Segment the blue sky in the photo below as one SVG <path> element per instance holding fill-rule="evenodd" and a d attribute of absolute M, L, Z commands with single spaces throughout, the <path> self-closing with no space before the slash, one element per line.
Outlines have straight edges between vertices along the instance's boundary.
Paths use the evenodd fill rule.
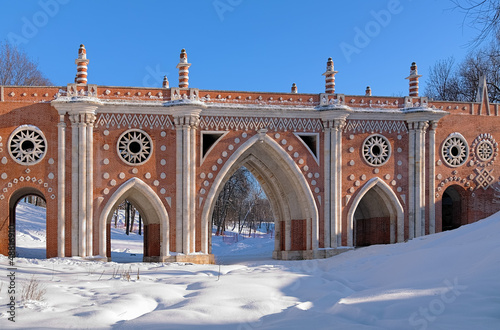
<path fill-rule="evenodd" d="M 113 86 L 161 86 L 162 76 L 167 74 L 172 88 L 178 85 L 176 67 L 181 49 L 186 48 L 190 64 L 190 87 L 205 89 L 288 92 L 292 83 L 296 82 L 300 93 L 320 93 L 324 91 L 324 76 L 327 58 L 332 57 L 337 71 L 335 92 L 347 94 L 363 94 L 367 85 L 371 86 L 374 95 L 395 96 L 408 95 L 408 83 L 404 78 L 408 75 L 411 62 L 416 61 L 421 75 L 421 91 L 425 88 L 426 75 L 436 60 L 452 56 L 459 62 L 470 49 L 467 44 L 477 31 L 462 26 L 464 14 L 454 9 L 451 0 L 362 0 L 356 1 L 236 0 L 154 1 L 41 0 L 37 1 L 3 1 L 0 16 L 0 39 L 7 39 L 19 44 L 33 58 L 37 60 L 41 69 L 56 86 L 73 82 L 76 71 L 75 60 L 80 43 L 85 44 L 89 60 L 89 83 Z"/>

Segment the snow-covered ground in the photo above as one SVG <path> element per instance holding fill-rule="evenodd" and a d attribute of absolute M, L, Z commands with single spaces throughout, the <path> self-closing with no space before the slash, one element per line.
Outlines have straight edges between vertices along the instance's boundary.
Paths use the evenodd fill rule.
<path fill-rule="evenodd" d="M 272 239 L 249 238 L 234 244 L 226 244 L 221 237 L 213 237 L 214 253 L 225 256 L 219 259 L 222 265 L 198 265 L 179 263 L 130 263 L 126 264 L 83 261 L 77 258 L 41 260 L 20 258 L 16 259 L 16 291 L 33 275 L 46 287 L 45 301 L 39 302 L 22 302 L 16 292 L 16 322 L 8 322 L 8 258 L 0 256 L 0 328 L 21 328 L 28 329 L 61 328 L 172 329 L 273 329 L 500 329 L 500 213 L 489 218 L 451 231 L 423 237 L 401 244 L 371 246 L 351 251 L 329 259 L 302 261 L 277 261 L 268 258 L 273 245 Z M 32 234 L 39 229 L 35 227 L 25 231 Z"/>

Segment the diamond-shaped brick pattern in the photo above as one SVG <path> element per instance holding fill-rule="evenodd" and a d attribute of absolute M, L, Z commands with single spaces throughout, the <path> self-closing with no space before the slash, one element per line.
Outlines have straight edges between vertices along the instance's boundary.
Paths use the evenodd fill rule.
<path fill-rule="evenodd" d="M 475 169 L 477 175 L 474 180 L 477 184 L 477 188 L 482 188 L 485 190 L 487 189 L 494 183 L 495 179 L 491 174 L 493 171 L 493 169 L 489 170 L 489 171 L 485 169 Z"/>

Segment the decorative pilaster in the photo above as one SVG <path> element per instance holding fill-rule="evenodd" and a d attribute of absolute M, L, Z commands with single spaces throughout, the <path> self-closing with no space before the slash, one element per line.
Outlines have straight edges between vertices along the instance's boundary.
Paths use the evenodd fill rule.
<path fill-rule="evenodd" d="M 330 248 L 335 248 L 342 245 L 341 235 L 342 231 L 342 203 L 341 199 L 342 185 L 342 130 L 345 124 L 345 119 L 333 119 L 323 121 L 325 132 L 324 156 L 325 162 L 325 212 L 325 219 L 324 224 L 325 232 L 324 236 L 325 242 L 325 247 Z"/>
<path fill-rule="evenodd" d="M 342 242 L 341 235 L 344 230 L 342 228 L 342 164 L 342 132 L 344 128 L 346 123 L 344 119 L 335 121 L 336 145 L 336 169 L 335 171 L 337 176 L 336 189 L 335 203 L 336 215 L 336 246 L 338 247 L 342 246 Z"/>
<path fill-rule="evenodd" d="M 79 117 L 76 113 L 76 115 L 70 115 L 69 117 L 71 122 L 72 132 L 72 141 L 71 139 L 72 146 L 71 151 L 72 149 L 71 159 L 72 157 L 71 178 L 71 230 L 72 236 L 71 243 L 72 249 L 71 256 L 79 256 L 79 232 L 78 221 L 79 181 L 79 175 L 78 171 L 79 167 L 79 149 L 78 145 L 79 137 L 78 125 L 79 121 Z"/>
<path fill-rule="evenodd" d="M 190 195 L 190 215 L 191 213 L 190 222 L 190 252 L 196 252 L 196 219 L 196 188 L 195 184 L 196 180 L 196 154 L 197 156 L 196 147 L 196 131 L 200 120 L 199 116 L 190 116 L 189 119 L 190 120 L 189 125 L 190 126 L 189 131 L 190 132 L 189 143 L 191 155 L 190 154 L 189 167 L 190 172 L 189 174 L 190 178 L 190 182 L 188 187 Z"/>
<path fill-rule="evenodd" d="M 57 126 L 58 126 L 58 257 L 65 257 L 65 205 L 66 201 L 65 176 L 66 168 L 65 164 L 66 158 L 65 148 L 66 136 L 66 131 L 65 114 L 60 114 L 60 121 Z"/>
<path fill-rule="evenodd" d="M 183 250 L 183 198 L 182 200 L 183 192 L 183 143 L 183 117 L 176 117 L 174 119 L 176 134 L 176 193 L 175 197 L 176 203 L 176 252 L 181 253 Z"/>
<path fill-rule="evenodd" d="M 176 226 L 176 247 L 177 251 L 186 254 L 197 252 L 195 250 L 195 230 L 196 226 L 195 219 L 196 208 L 195 197 L 195 188 L 196 148 L 196 137 L 195 133 L 199 122 L 199 115 L 192 113 L 174 116 L 174 122 L 176 126 L 176 135 L 177 139 L 176 144 L 177 159 L 176 174 Z"/>
<path fill-rule="evenodd" d="M 410 131 L 409 138 L 409 177 L 408 181 L 409 187 L 409 237 L 410 239 L 421 236 L 425 234 L 425 194 L 426 190 L 425 151 L 425 137 L 426 131 L 429 125 L 427 121 L 416 121 L 414 122 L 409 122 L 409 127 Z"/>
<path fill-rule="evenodd" d="M 435 184 L 435 147 L 435 140 L 436 130 L 438 125 L 438 121 L 430 121 L 429 140 L 429 177 L 428 175 L 429 183 L 429 203 L 428 207 L 429 211 L 429 234 L 435 234 L 435 189 L 436 189 Z"/>
<path fill-rule="evenodd" d="M 92 247 L 93 185 L 93 124 L 95 120 L 95 112 L 99 106 L 94 102 L 68 102 L 55 100 L 51 103 L 57 110 L 60 116 L 60 122 L 58 126 L 59 159 L 58 168 L 59 182 L 58 186 L 59 194 L 59 221 L 58 240 L 64 240 L 64 220 L 65 216 L 64 207 L 66 194 L 71 195 L 71 256 L 87 257 L 93 255 Z M 65 128 L 64 117 L 67 112 L 71 123 L 71 194 L 65 184 L 65 162 L 66 158 L 65 151 Z M 68 253 L 61 248 L 58 253 Z"/>
<path fill-rule="evenodd" d="M 93 256 L 93 202 L 94 198 L 93 193 L 93 156 L 94 152 L 93 147 L 93 128 L 96 117 L 94 114 L 90 113 L 91 114 L 86 114 L 85 120 L 86 126 L 86 159 L 87 163 L 86 168 L 86 213 L 87 217 L 86 230 L 86 256 Z"/>
<path fill-rule="evenodd" d="M 332 172 L 332 163 L 331 159 L 332 155 L 331 146 L 331 136 L 332 132 L 333 120 L 323 121 L 324 131 L 324 166 L 324 179 L 325 177 L 324 187 L 324 247 L 327 248 L 331 247 L 331 230 L 331 220 L 332 216 L 330 202 L 331 204 L 331 194 Z"/>
<path fill-rule="evenodd" d="M 86 114 L 80 114 L 80 121 L 78 124 L 79 141 L 78 142 L 78 157 L 79 161 L 78 176 L 79 196 L 78 201 L 78 219 L 79 227 L 78 225 L 79 239 L 79 257 L 86 257 L 86 253 L 87 213 L 87 147 L 86 143 L 87 137 L 87 131 Z"/>

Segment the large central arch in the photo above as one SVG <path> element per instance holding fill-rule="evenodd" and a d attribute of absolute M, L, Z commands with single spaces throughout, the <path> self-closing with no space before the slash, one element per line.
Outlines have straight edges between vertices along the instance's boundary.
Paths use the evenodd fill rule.
<path fill-rule="evenodd" d="M 108 253 L 107 248 L 108 225 L 111 221 L 114 209 L 126 199 L 133 203 L 143 217 L 145 228 L 145 235 L 149 235 L 151 240 L 156 239 L 150 235 L 158 236 L 159 242 L 159 255 L 153 255 L 145 256 L 144 261 L 164 261 L 169 254 L 169 218 L 165 207 L 157 195 L 148 185 L 138 178 L 131 178 L 120 186 L 111 196 L 102 211 L 99 220 L 99 256 L 106 257 Z M 147 230 L 145 226 L 149 226 L 155 230 Z M 145 241 L 145 248 L 148 248 Z"/>
<path fill-rule="evenodd" d="M 272 139 L 263 132 L 258 133 L 247 141 L 230 157 L 217 176 L 208 194 L 201 216 L 201 233 L 202 253 L 210 253 L 209 240 L 210 224 L 216 199 L 224 184 L 238 168 L 245 166 L 256 177 L 270 201 L 275 220 L 276 235 L 273 258 L 280 259 L 305 259 L 313 257 L 313 251 L 318 250 L 318 223 L 319 219 L 318 212 L 313 195 L 304 177 L 299 168 L 290 156 Z"/>

